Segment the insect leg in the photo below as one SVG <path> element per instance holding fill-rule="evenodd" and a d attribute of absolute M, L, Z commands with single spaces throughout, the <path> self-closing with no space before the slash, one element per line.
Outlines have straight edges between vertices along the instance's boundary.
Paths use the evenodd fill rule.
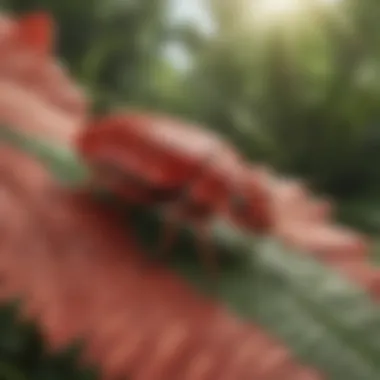
<path fill-rule="evenodd" d="M 209 219 L 199 219 L 193 222 L 195 230 L 197 233 L 197 243 L 199 247 L 198 254 L 203 265 L 214 280 L 217 277 L 218 267 L 217 257 L 215 248 L 211 241 L 211 231 L 210 227 L 211 225 Z"/>
<path fill-rule="evenodd" d="M 211 234 L 210 229 L 210 223 L 209 218 L 198 217 L 188 218 L 188 214 L 182 203 L 177 205 L 170 207 L 167 217 L 166 222 L 164 225 L 164 233 L 158 249 L 158 254 L 160 258 L 166 258 L 169 252 L 172 247 L 179 232 L 179 226 L 183 221 L 187 219 L 191 222 L 195 232 L 198 249 L 198 254 L 202 264 L 210 275 L 214 278 L 216 277 L 218 269 L 216 253 L 211 243 L 210 238 Z"/>
<path fill-rule="evenodd" d="M 179 232 L 179 224 L 183 221 L 184 217 L 182 210 L 181 204 L 177 203 L 173 205 L 166 210 L 167 212 L 165 216 L 164 230 L 162 236 L 158 249 L 158 257 L 162 258 L 162 259 L 166 258 L 169 252 L 172 247 Z"/>

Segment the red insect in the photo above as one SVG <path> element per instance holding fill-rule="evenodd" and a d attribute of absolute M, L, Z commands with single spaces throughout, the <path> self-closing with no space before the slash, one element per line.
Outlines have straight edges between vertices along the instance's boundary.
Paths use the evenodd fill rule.
<path fill-rule="evenodd" d="M 176 224 L 182 221 L 187 221 L 192 223 L 203 246 L 204 259 L 210 270 L 214 269 L 215 258 L 208 245 L 208 240 L 210 223 L 213 217 L 230 215 L 259 232 L 266 232 L 271 228 L 272 223 L 268 193 L 258 182 L 252 187 L 252 177 L 247 175 L 248 170 L 242 158 L 233 147 L 216 135 L 201 128 L 166 116 L 132 112 L 101 118 L 93 121 L 77 140 L 77 148 L 84 159 L 95 172 L 94 181 L 132 203 L 165 206 L 168 225 L 160 250 L 161 254 L 166 253 L 175 236 Z"/>

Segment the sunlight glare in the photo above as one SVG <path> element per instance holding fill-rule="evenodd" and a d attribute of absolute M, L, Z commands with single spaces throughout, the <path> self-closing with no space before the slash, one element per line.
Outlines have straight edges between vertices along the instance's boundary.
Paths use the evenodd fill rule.
<path fill-rule="evenodd" d="M 256 3 L 256 10 L 263 16 L 275 16 L 273 17 L 279 16 L 293 14 L 299 11 L 302 6 L 302 0 L 261 0 Z"/>
<path fill-rule="evenodd" d="M 307 10 L 308 7 L 306 2 L 303 0 L 256 0 L 253 4 L 255 14 L 259 17 L 266 20 L 270 19 L 274 20 L 291 18 Z M 317 0 L 321 5 L 332 6 L 340 2 L 340 0 Z"/>
<path fill-rule="evenodd" d="M 340 0 L 318 0 L 322 3 L 328 5 L 332 5 L 336 4 L 340 2 Z"/>

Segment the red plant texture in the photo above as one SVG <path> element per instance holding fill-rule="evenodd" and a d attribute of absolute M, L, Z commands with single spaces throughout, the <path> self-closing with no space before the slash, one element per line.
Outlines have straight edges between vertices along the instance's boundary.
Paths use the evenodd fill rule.
<path fill-rule="evenodd" d="M 316 380 L 321 378 L 317 373 L 297 363 L 286 348 L 255 325 L 240 322 L 211 300 L 197 295 L 178 277 L 169 271 L 160 267 L 148 265 L 133 237 L 109 211 L 101 208 L 86 194 L 75 193 L 62 189 L 50 179 L 48 173 L 29 157 L 4 146 L 0 148 L 1 172 L 0 184 L 2 213 L 0 259 L 1 293 L 3 301 L 17 297 L 24 300 L 22 312 L 23 317 L 37 321 L 52 349 L 62 348 L 80 336 L 87 342 L 83 360 L 99 365 L 105 379 L 117 379 L 127 375 L 132 379 L 280 379 Z"/>

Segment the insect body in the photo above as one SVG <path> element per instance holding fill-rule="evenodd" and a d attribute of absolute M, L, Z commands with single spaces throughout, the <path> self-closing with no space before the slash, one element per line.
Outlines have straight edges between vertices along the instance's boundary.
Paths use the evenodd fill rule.
<path fill-rule="evenodd" d="M 232 215 L 237 218 L 257 218 L 251 210 L 254 191 L 263 192 L 262 200 L 265 201 L 265 194 L 261 188 L 253 189 L 246 173 L 246 165 L 235 149 L 216 135 L 200 128 L 166 116 L 132 112 L 122 114 L 109 116 L 93 121 L 77 140 L 77 147 L 82 156 L 96 174 L 94 178 L 95 182 L 132 203 L 165 206 L 168 227 L 160 248 L 161 253 L 166 253 L 174 238 L 177 224 L 185 220 L 191 222 L 195 228 L 200 242 L 206 244 L 202 249 L 206 263 L 213 270 L 215 259 L 207 243 L 209 233 L 210 221 L 216 216 L 225 216 Z M 270 213 L 258 223 L 254 223 L 259 231 L 267 231 L 270 227 Z"/>

